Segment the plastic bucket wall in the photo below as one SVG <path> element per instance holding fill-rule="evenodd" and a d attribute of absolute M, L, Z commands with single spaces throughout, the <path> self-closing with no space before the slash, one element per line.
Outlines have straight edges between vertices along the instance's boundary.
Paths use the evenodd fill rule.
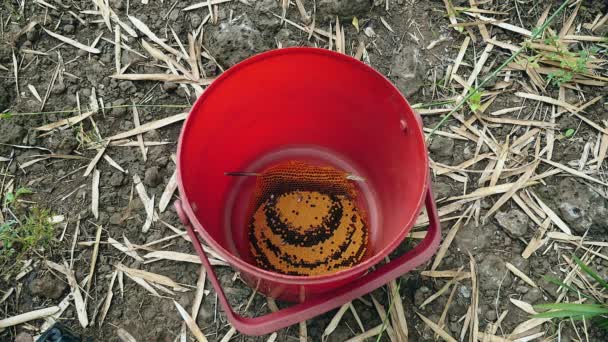
<path fill-rule="evenodd" d="M 365 273 L 367 269 L 381 261 L 403 241 L 421 210 L 427 190 L 428 163 L 420 119 L 395 87 L 381 75 L 367 66 L 347 56 L 321 49 L 292 48 L 272 51 L 251 58 L 229 69 L 210 86 L 197 101 L 184 125 L 178 149 L 178 169 L 181 204 L 193 227 L 209 245 L 243 275 L 251 286 L 266 294 L 283 299 L 303 301 L 312 296 L 335 290 Z M 365 187 L 368 210 L 375 216 L 371 225 L 370 257 L 353 268 L 328 275 L 310 277 L 282 275 L 261 269 L 250 263 L 243 202 L 254 181 L 225 176 L 226 171 L 254 171 L 282 151 L 302 151 L 311 150 L 310 158 L 338 164 L 365 178 Z"/>

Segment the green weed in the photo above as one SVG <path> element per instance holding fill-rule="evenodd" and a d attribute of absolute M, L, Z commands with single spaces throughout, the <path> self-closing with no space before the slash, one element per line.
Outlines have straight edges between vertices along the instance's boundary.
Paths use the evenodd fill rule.
<path fill-rule="evenodd" d="M 608 330 L 608 303 L 604 301 L 599 301 L 589 294 L 586 294 L 554 278 L 546 277 L 545 279 L 550 282 L 564 288 L 580 297 L 587 299 L 590 303 L 554 303 L 542 304 L 534 306 L 535 311 L 544 311 L 533 316 L 536 318 L 569 318 L 575 320 L 589 319 L 597 328 Z M 574 255 L 573 259 L 583 272 L 593 279 L 600 286 L 608 290 L 608 283 L 590 267 Z"/>
<path fill-rule="evenodd" d="M 0 273 L 3 275 L 13 273 L 19 264 L 28 253 L 35 249 L 47 249 L 53 241 L 54 235 L 54 225 L 51 221 L 52 216 L 49 210 L 34 208 L 20 221 L 14 220 L 8 220 L 0 225 Z"/>

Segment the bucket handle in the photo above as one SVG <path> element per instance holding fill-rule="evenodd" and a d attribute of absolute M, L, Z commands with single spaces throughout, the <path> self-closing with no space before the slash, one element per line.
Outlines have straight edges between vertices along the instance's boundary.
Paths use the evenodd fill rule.
<path fill-rule="evenodd" d="M 429 183 L 425 198 L 425 203 L 429 220 L 429 227 L 425 238 L 413 249 L 349 283 L 338 290 L 317 296 L 307 301 L 266 315 L 253 318 L 244 317 L 233 311 L 229 303 L 221 285 L 202 247 L 198 236 L 193 229 L 182 208 L 181 201 L 177 200 L 175 206 L 178 213 L 184 224 L 212 284 L 229 321 L 236 330 L 247 335 L 264 335 L 312 318 L 343 305 L 380 287 L 429 260 L 438 248 L 441 237 L 439 220 L 433 195 Z"/>

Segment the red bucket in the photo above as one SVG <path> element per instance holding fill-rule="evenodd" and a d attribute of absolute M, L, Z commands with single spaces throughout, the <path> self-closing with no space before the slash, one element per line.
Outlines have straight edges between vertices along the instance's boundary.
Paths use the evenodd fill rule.
<path fill-rule="evenodd" d="M 183 128 L 178 147 L 178 183 L 181 200 L 176 203 L 177 212 L 187 229 L 230 322 L 240 332 L 250 335 L 262 335 L 319 315 L 372 291 L 429 260 L 437 248 L 440 240 L 440 228 L 429 183 L 428 161 L 421 121 L 400 93 L 385 77 L 366 65 L 348 56 L 322 49 L 304 48 L 291 48 L 271 51 L 250 58 L 226 71 L 197 100 Z M 275 273 L 256 267 L 248 249 L 247 206 L 255 185 L 255 177 L 227 177 L 225 171 L 258 172 L 280 161 L 295 159 L 330 165 L 364 178 L 365 182 L 358 182 L 369 219 L 369 256 L 354 267 L 334 273 L 316 276 L 295 276 Z M 240 316 L 231 309 L 222 288 L 198 240 L 199 235 L 212 248 L 237 270 L 253 289 L 275 298 L 300 302 L 288 308 L 261 317 L 247 318 Z M 407 236 L 422 208 L 424 203 L 431 222 L 427 235 L 415 248 L 385 264 L 379 265 Z"/>

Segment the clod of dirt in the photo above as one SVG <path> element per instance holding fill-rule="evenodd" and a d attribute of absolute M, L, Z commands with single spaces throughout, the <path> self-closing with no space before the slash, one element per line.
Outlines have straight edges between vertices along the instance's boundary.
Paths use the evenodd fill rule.
<path fill-rule="evenodd" d="M 497 317 L 496 311 L 491 309 L 485 312 L 484 316 L 488 321 L 492 322 L 496 321 Z"/>
<path fill-rule="evenodd" d="M 474 222 L 470 222 L 462 227 L 461 227 L 455 238 L 455 242 L 458 249 L 463 252 L 469 251 L 472 252 L 475 250 L 481 250 L 488 246 L 493 232 L 498 229 L 495 225 L 490 223 L 483 226 L 476 226 Z"/>
<path fill-rule="evenodd" d="M 0 84 L 0 113 L 8 108 L 9 108 L 11 101 L 11 96 L 9 91 L 9 87 L 4 85 Z"/>
<path fill-rule="evenodd" d="M 144 180 L 144 184 L 150 187 L 155 187 L 159 185 L 162 181 L 162 178 L 159 173 L 159 168 L 155 166 L 155 167 L 148 168 L 145 172 Z"/>
<path fill-rule="evenodd" d="M 33 336 L 25 332 L 22 332 L 15 336 L 14 342 L 34 342 L 34 340 Z"/>
<path fill-rule="evenodd" d="M 219 30 L 211 34 L 209 41 L 206 45 L 211 49 L 212 54 L 222 66 L 230 67 L 247 58 L 257 53 L 259 53 L 268 49 L 266 42 L 262 39 L 262 34 L 256 29 L 248 18 L 245 15 L 240 24 L 234 22 L 224 23 L 221 24 Z"/>
<path fill-rule="evenodd" d="M 2 124 L 0 124 L 0 143 L 20 143 L 21 140 L 27 132 L 23 126 L 17 124 L 10 119 L 2 119 Z M 0 102 L 1 100 L 1 95 L 0 96 Z M 0 106 L 1 109 L 1 103 Z"/>
<path fill-rule="evenodd" d="M 520 237 L 525 235 L 528 229 L 528 225 L 529 219 L 525 213 L 518 209 L 512 209 L 505 212 L 498 212 L 495 217 L 499 225 L 504 229 L 511 235 L 515 237 Z"/>
<path fill-rule="evenodd" d="M 428 149 L 434 154 L 439 157 L 452 157 L 454 150 L 454 143 L 453 139 L 441 136 L 436 136 L 432 141 Z"/>
<path fill-rule="evenodd" d="M 512 279 L 504 260 L 495 255 L 487 255 L 479 265 L 478 273 L 480 277 L 480 285 L 483 290 L 496 290 L 500 286 L 503 288 L 510 286 Z"/>
<path fill-rule="evenodd" d="M 421 286 L 415 291 L 414 298 L 414 303 L 417 307 L 421 305 L 430 295 L 431 290 L 427 287 L 425 286 Z"/>
<path fill-rule="evenodd" d="M 128 94 L 132 94 L 136 92 L 138 90 L 132 81 L 123 81 L 119 83 L 119 88 L 124 92 Z"/>
<path fill-rule="evenodd" d="M 276 32 L 281 25 L 280 19 L 274 16 L 273 13 L 280 13 L 280 7 L 278 2 L 274 0 L 262 0 L 256 2 L 254 9 L 259 15 L 256 21 L 256 26 L 263 32 Z"/>
<path fill-rule="evenodd" d="M 29 291 L 32 296 L 37 296 L 52 299 L 57 299 L 61 297 L 66 290 L 68 286 L 66 283 L 55 277 L 49 274 L 46 274 L 43 276 L 35 279 L 29 283 Z"/>
<path fill-rule="evenodd" d="M 523 296 L 522 300 L 528 303 L 533 304 L 534 304 L 539 301 L 543 298 L 541 290 L 537 288 L 532 288 Z"/>
<path fill-rule="evenodd" d="M 62 29 L 64 33 L 69 34 L 70 34 L 74 33 L 75 29 L 74 25 L 68 24 L 69 25 L 64 25 Z"/>
<path fill-rule="evenodd" d="M 177 84 L 173 82 L 164 82 L 162 86 L 162 89 L 166 92 L 171 92 L 175 91 L 178 87 L 178 84 Z"/>
<path fill-rule="evenodd" d="M 438 199 L 449 197 L 453 192 L 454 191 L 451 186 L 447 183 L 438 182 L 434 182 L 432 186 L 432 190 L 435 198 Z"/>
<path fill-rule="evenodd" d="M 393 57 L 391 66 L 390 77 L 391 79 L 404 96 L 409 97 L 418 91 L 424 83 L 425 67 L 421 60 L 422 60 L 420 51 L 412 45 L 404 47 L 400 52 Z"/>
<path fill-rule="evenodd" d="M 75 136 L 73 131 L 69 130 L 61 130 L 59 131 L 54 131 L 52 135 L 48 136 L 45 143 L 47 147 L 56 153 L 61 154 L 69 154 L 73 151 L 78 147 L 78 142 Z"/>
<path fill-rule="evenodd" d="M 198 28 L 198 26 L 202 23 L 202 19 L 201 16 L 195 13 L 192 13 L 190 16 L 190 24 L 192 28 Z"/>
<path fill-rule="evenodd" d="M 124 176 L 122 172 L 115 172 L 111 178 L 110 179 L 110 185 L 114 186 L 112 187 L 117 187 L 121 186 L 124 179 Z"/>
<path fill-rule="evenodd" d="M 373 3 L 369 0 L 322 0 L 317 3 L 317 17 L 326 20 L 335 20 L 336 15 L 337 16 L 342 19 L 349 20 L 354 16 L 361 17 L 366 15 L 370 10 Z"/>
<path fill-rule="evenodd" d="M 592 228 L 591 234 L 605 234 L 608 230 L 608 200 L 607 200 L 590 187 L 571 178 L 564 178 L 559 185 L 556 201 L 559 205 L 559 209 L 562 217 L 574 231 L 581 234 L 586 232 L 590 228 Z"/>

